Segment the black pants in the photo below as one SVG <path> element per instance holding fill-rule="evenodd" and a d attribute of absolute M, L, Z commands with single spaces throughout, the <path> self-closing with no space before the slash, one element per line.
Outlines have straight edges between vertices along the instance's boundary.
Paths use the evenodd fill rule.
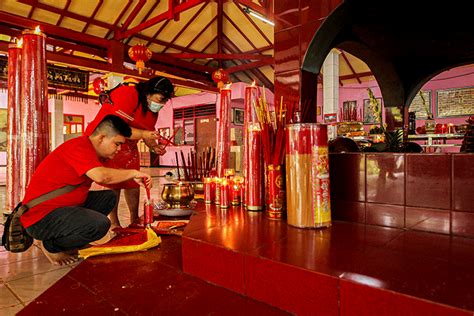
<path fill-rule="evenodd" d="M 115 206 L 117 201 L 116 194 L 110 190 L 102 191 L 90 191 L 84 206 L 79 206 L 63 207 L 55 209 L 38 222 L 27 228 L 26 231 L 34 238 L 42 241 L 44 246 L 49 252 L 54 253 L 76 249 L 84 246 L 103 237 L 107 233 L 110 226 L 110 222 L 107 216 Z"/>

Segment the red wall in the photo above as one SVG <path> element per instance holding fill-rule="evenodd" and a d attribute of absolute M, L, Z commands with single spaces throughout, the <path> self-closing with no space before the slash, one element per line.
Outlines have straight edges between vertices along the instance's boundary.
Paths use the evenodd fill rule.
<path fill-rule="evenodd" d="M 300 91 L 300 70 L 304 55 L 316 31 L 324 21 L 324 17 L 328 16 L 342 0 L 323 0 L 319 1 L 303 0 L 280 0 L 274 2 L 275 38 L 274 36 L 275 74 L 275 100 L 279 100 L 283 96 L 284 100 L 298 102 Z"/>

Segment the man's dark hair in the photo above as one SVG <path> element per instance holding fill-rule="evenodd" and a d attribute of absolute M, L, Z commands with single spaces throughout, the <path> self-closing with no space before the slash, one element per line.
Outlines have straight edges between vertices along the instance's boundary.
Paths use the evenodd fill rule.
<path fill-rule="evenodd" d="M 130 127 L 124 120 L 117 116 L 113 115 L 107 115 L 98 125 L 94 131 L 92 135 L 96 135 L 97 133 L 102 132 L 106 133 L 110 137 L 119 134 L 127 138 L 131 136 L 132 132 Z"/>

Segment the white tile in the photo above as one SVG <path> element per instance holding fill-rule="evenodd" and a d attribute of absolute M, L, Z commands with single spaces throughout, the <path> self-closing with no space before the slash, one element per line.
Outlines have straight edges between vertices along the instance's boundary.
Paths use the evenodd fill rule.
<path fill-rule="evenodd" d="M 17 305 L 21 303 L 14 295 L 10 290 L 5 284 L 0 284 L 0 314 L 3 315 L 1 309 L 14 306 Z"/>
<path fill-rule="evenodd" d="M 11 306 L 4 308 L 0 308 L 0 315 L 5 316 L 13 316 L 15 315 L 25 307 L 21 304 L 16 304 L 18 305 Z"/>
<path fill-rule="evenodd" d="M 0 277 L 1 281 L 7 282 L 31 276 L 40 273 L 61 269 L 64 267 L 51 264 L 48 259 L 44 256 L 39 256 L 41 257 L 19 261 L 10 263 L 11 264 L 0 265 Z"/>
<path fill-rule="evenodd" d="M 36 274 L 32 276 L 8 282 L 8 285 L 13 292 L 20 298 L 22 302 L 30 301 L 38 297 L 42 293 L 46 290 L 52 285 L 64 276 L 70 271 L 69 266 L 61 269 L 40 274 Z"/>
<path fill-rule="evenodd" d="M 26 260 L 36 258 L 43 256 L 44 256 L 41 250 L 37 247 L 33 245 L 27 251 L 20 253 L 13 253 L 6 251 L 0 252 L 0 265 L 9 264 L 14 262 Z"/>

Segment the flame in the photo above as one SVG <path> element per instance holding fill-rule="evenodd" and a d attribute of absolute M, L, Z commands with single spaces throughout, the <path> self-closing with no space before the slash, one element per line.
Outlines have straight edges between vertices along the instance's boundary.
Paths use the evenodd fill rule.
<path fill-rule="evenodd" d="M 21 38 L 17 40 L 16 44 L 17 48 L 22 48 L 23 42 L 23 38 Z"/>
<path fill-rule="evenodd" d="M 231 88 L 231 83 L 227 83 L 229 84 L 225 84 L 222 89 L 223 90 L 230 90 Z"/>
<path fill-rule="evenodd" d="M 255 87 L 256 85 L 256 81 L 254 80 L 251 85 L 251 87 Z"/>
<path fill-rule="evenodd" d="M 41 34 L 41 30 L 39 25 L 37 26 L 36 27 L 34 31 L 34 33 L 38 35 L 39 34 Z"/>

